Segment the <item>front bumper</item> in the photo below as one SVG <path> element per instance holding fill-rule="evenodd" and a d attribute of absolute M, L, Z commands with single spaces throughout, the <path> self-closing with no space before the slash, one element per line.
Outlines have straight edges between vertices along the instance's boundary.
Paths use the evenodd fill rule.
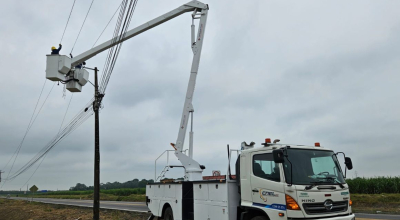
<path fill-rule="evenodd" d="M 308 218 L 287 218 L 287 220 L 355 220 L 355 216 L 354 214 L 350 214 L 350 215 L 343 216 L 329 217 L 324 217 Z"/>

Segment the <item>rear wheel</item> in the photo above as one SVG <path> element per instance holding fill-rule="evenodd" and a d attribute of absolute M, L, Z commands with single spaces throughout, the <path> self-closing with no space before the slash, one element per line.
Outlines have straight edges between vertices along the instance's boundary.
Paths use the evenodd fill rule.
<path fill-rule="evenodd" d="M 264 216 L 257 216 L 255 217 L 254 217 L 250 220 L 268 220 L 268 218 Z"/>
<path fill-rule="evenodd" d="M 173 217 L 173 213 L 171 207 L 170 207 L 166 208 L 166 209 L 164 213 L 164 220 L 171 220 L 175 219 Z"/>

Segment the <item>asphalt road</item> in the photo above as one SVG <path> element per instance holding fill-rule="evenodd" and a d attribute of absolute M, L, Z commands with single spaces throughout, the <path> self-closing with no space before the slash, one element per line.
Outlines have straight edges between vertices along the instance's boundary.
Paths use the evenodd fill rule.
<path fill-rule="evenodd" d="M 144 202 L 133 202 L 111 201 L 100 201 L 100 208 L 107 209 L 111 209 L 128 211 L 141 212 L 149 212 L 149 210 Z M 61 199 L 35 198 L 34 198 L 33 201 L 46 203 L 57 204 L 76 206 L 87 207 L 93 207 L 93 200 L 83 200 Z M 400 215 L 373 214 L 368 214 L 356 213 L 356 218 L 369 219 L 375 219 L 396 220 L 400 220 Z M 11 197 L 11 199 L 25 200 L 28 198 L 16 197 Z"/>

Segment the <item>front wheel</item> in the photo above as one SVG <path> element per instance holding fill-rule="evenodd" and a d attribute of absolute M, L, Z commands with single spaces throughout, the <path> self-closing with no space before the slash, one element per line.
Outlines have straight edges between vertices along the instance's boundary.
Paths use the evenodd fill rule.
<path fill-rule="evenodd" d="M 254 217 L 250 220 L 269 220 L 267 217 L 263 216 L 257 216 L 255 217 Z"/>
<path fill-rule="evenodd" d="M 164 213 L 164 220 L 171 220 L 175 219 L 173 217 L 173 213 L 171 207 L 170 207 L 166 208 L 166 209 Z"/>

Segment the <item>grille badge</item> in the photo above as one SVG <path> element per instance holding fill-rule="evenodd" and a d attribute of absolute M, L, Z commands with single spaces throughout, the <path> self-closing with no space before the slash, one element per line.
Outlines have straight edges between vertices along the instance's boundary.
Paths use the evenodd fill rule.
<path fill-rule="evenodd" d="M 326 200 L 324 203 L 324 208 L 325 206 L 326 210 L 331 211 L 333 208 L 333 201 L 331 200 Z"/>

